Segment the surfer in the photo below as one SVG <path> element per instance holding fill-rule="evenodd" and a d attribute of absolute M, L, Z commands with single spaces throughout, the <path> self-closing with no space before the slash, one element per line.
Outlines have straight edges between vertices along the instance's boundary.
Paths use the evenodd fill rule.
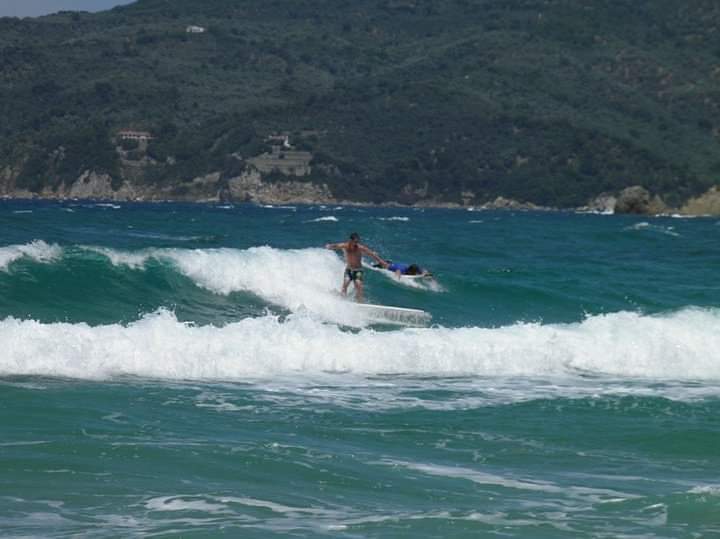
<path fill-rule="evenodd" d="M 343 250 L 345 255 L 346 265 L 341 292 L 343 295 L 347 295 L 347 289 L 352 281 L 355 291 L 355 298 L 357 302 L 362 302 L 364 297 L 362 259 L 363 255 L 373 258 L 379 264 L 384 265 L 388 264 L 373 251 L 361 243 L 359 233 L 354 232 L 350 234 L 349 240 L 345 242 L 326 244 L 325 248 L 332 250 Z"/>

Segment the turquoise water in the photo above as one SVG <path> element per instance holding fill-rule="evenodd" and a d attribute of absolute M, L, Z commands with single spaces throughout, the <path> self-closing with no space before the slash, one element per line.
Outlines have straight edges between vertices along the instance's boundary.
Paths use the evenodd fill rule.
<path fill-rule="evenodd" d="M 714 219 L 646 218 L 595 215 L 305 206 L 52 203 L 0 201 L 0 522 L 2 537 L 464 537 L 720 537 L 720 339 L 718 221 Z M 387 259 L 421 264 L 434 272 L 436 281 L 399 282 L 379 272 L 367 271 L 366 285 L 369 302 L 424 309 L 434 316 L 429 327 L 407 327 L 373 322 L 337 294 L 344 266 L 339 257 L 321 246 L 344 239 L 352 230 Z"/>

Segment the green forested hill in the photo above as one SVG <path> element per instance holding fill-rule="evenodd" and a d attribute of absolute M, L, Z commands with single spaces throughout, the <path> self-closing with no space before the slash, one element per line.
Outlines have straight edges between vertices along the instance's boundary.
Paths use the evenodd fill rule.
<path fill-rule="evenodd" d="M 421 197 L 457 202 L 463 193 L 476 203 L 501 195 L 547 205 L 580 205 L 596 194 L 638 183 L 676 203 L 720 181 L 720 4 L 713 0 L 294 0 L 143 0 L 99 14 L 65 13 L 34 19 L 0 18 L 0 169 L 15 170 L 17 188 L 36 190 L 70 181 L 87 169 L 109 173 L 118 184 L 126 174 L 110 139 L 121 128 L 148 130 L 156 136 L 147 151 L 156 164 L 146 165 L 139 176 L 147 184 L 183 183 L 213 170 L 232 174 L 240 162 L 230 155 L 249 157 L 262 152 L 269 133 L 289 132 L 293 143 L 315 155 L 314 180 L 323 180 L 338 197 L 375 201 L 390 199 L 412 202 Z M 206 33 L 187 34 L 187 25 L 204 26 Z"/>

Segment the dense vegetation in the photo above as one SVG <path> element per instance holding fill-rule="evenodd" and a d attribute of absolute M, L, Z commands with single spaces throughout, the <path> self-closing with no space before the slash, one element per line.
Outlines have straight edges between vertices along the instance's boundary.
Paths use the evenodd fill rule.
<path fill-rule="evenodd" d="M 676 203 L 720 180 L 720 4 L 711 0 L 370 0 L 140 0 L 134 4 L 95 14 L 65 12 L 37 19 L 0 18 L 0 164 L 21 170 L 17 186 L 36 190 L 70 181 L 87 168 L 108 173 L 120 182 L 123 170 L 110 138 L 121 128 L 150 130 L 156 137 L 147 150 L 156 164 L 146 166 L 141 178 L 148 183 L 184 182 L 209 171 L 235 172 L 238 156 L 248 157 L 262 151 L 266 135 L 287 130 L 296 144 L 313 152 L 325 180 L 338 196 L 378 201 L 388 198 L 410 202 L 422 196 L 456 202 L 468 190 L 478 202 L 500 195 L 550 205 L 579 205 L 598 193 L 638 183 Z M 187 34 L 187 25 L 205 26 L 206 33 Z"/>

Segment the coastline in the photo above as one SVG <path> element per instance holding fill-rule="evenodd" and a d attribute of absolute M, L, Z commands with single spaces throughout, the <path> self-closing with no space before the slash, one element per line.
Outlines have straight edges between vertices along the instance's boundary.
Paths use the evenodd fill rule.
<path fill-rule="evenodd" d="M 0 200 L 88 201 L 114 203 L 177 203 L 222 204 L 251 203 L 259 205 L 333 205 L 367 207 L 452 209 L 470 211 L 500 210 L 515 211 L 568 212 L 608 215 L 628 215 L 696 217 L 720 215 L 720 189 L 714 185 L 704 193 L 686 201 L 679 207 L 668 206 L 659 194 L 653 194 L 640 185 L 629 186 L 616 193 L 601 193 L 582 206 L 570 207 L 545 206 L 498 196 L 491 200 L 476 202 L 477 196 L 461 198 L 462 202 L 452 202 L 430 197 L 419 197 L 413 202 L 386 201 L 381 203 L 336 198 L 326 184 L 289 180 L 278 182 L 266 182 L 258 171 L 252 170 L 236 177 L 222 180 L 220 173 L 210 174 L 180 185 L 150 186 L 134 183 L 126 179 L 117 189 L 113 188 L 112 178 L 108 175 L 87 171 L 69 185 L 61 184 L 54 190 L 46 189 L 36 192 L 17 188 L 9 182 L 0 186 Z"/>
<path fill-rule="evenodd" d="M 379 203 L 345 200 L 328 200 L 310 201 L 306 200 L 258 201 L 224 201 L 217 198 L 201 199 L 158 198 L 144 199 L 119 199 L 115 198 L 26 196 L 1 195 L 0 202 L 42 202 L 104 204 L 177 204 L 219 206 L 249 205 L 259 207 L 303 206 L 329 206 L 379 208 L 452 210 L 480 213 L 490 211 L 513 212 L 564 213 L 606 216 L 622 216 L 633 215 L 654 218 L 673 218 L 684 219 L 717 217 L 719 213 L 680 213 L 676 211 L 657 213 L 633 214 L 589 209 L 585 206 L 577 207 L 548 207 L 519 203 L 512 205 L 496 205 L 489 203 L 478 205 L 464 205 L 456 203 L 422 201 L 414 204 L 404 204 L 394 201 Z"/>

